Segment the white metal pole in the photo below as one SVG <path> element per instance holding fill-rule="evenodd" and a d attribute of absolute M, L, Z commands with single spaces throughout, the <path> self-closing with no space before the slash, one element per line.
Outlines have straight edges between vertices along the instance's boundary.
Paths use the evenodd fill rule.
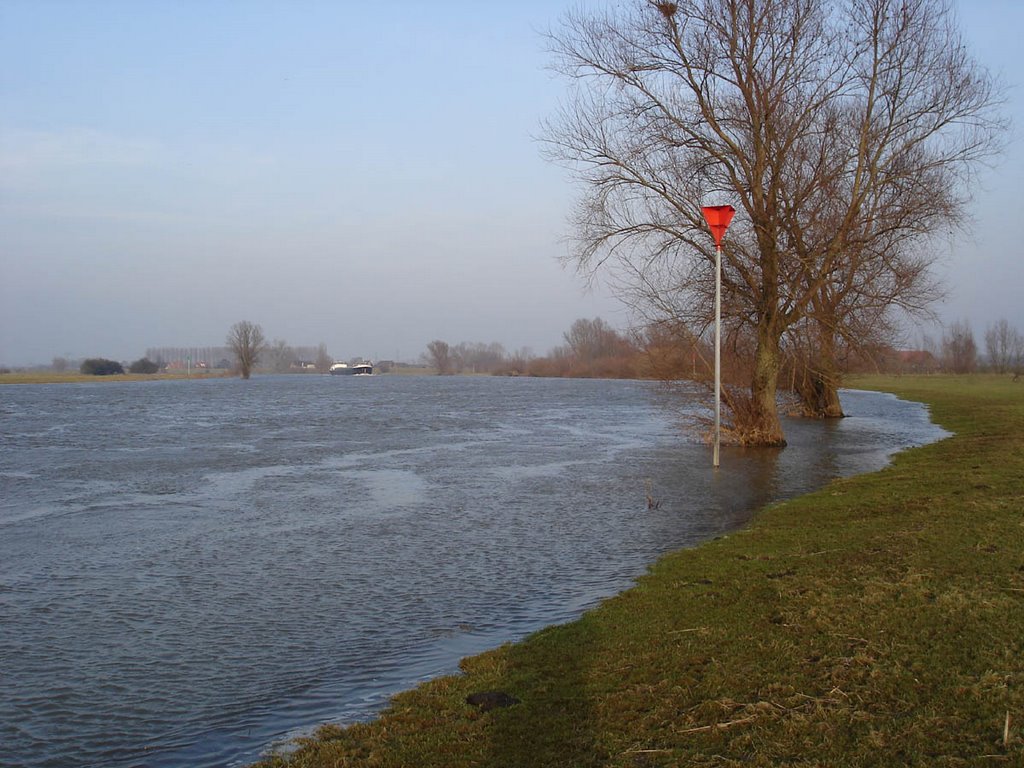
<path fill-rule="evenodd" d="M 713 457 L 713 467 L 719 467 L 720 439 L 720 396 L 721 374 L 721 248 L 719 244 L 716 248 L 716 283 L 715 306 L 715 381 L 714 385 L 715 393 L 715 427 Z"/>

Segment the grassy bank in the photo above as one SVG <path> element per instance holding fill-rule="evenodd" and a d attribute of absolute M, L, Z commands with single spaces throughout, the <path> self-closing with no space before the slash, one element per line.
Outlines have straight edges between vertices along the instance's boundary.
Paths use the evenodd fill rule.
<path fill-rule="evenodd" d="M 568 625 L 546 629 L 525 640 L 463 661 L 463 675 L 439 679 L 400 695 L 377 721 L 345 728 L 325 727 L 286 761 L 277 757 L 263 765 L 310 768 L 324 766 L 953 766 L 1024 765 L 1024 384 L 996 378 L 906 377 L 856 380 L 854 386 L 884 389 L 931 404 L 934 420 L 957 433 L 952 439 L 902 454 L 885 471 L 833 483 L 817 493 L 765 509 L 745 531 L 661 559 L 636 586 Z M 466 703 L 466 696 L 479 691 L 506 691 L 520 703 L 487 711 Z"/>
<path fill-rule="evenodd" d="M 38 384 L 61 383 L 107 382 L 140 381 L 217 378 L 229 375 L 220 372 L 214 373 L 193 373 L 189 375 L 184 372 L 176 373 L 141 374 L 119 374 L 99 376 L 74 372 L 16 372 L 0 374 L 0 384 Z"/>

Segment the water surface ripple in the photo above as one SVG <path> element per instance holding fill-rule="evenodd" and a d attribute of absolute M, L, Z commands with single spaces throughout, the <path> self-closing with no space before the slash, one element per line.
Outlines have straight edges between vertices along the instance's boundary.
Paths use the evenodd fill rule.
<path fill-rule="evenodd" d="M 922 406 L 879 394 L 844 392 L 849 418 L 835 423 L 789 422 L 790 447 L 781 451 L 723 450 L 721 471 L 711 472 L 709 449 L 679 433 L 655 386 L 641 382 L 478 378 L 292 376 L 231 380 L 8 386 L 0 390 L 0 762 L 30 768 L 221 766 L 250 762 L 272 741 L 318 721 L 366 718 L 397 690 L 455 668 L 458 658 L 567 619 L 626 587 L 657 555 L 742 526 L 758 504 L 811 489 L 831 478 L 881 467 L 894 451 L 941 437 Z M 647 484 L 662 505 L 646 509 Z"/>

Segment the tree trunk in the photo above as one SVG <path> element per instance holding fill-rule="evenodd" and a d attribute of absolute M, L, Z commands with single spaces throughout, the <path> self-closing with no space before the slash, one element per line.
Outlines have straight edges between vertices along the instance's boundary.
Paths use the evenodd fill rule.
<path fill-rule="evenodd" d="M 806 418 L 828 419 L 845 417 L 838 394 L 838 379 L 835 375 L 825 372 L 817 365 L 812 369 L 805 371 L 803 378 L 797 386 L 796 393 L 800 400 L 800 408 L 797 414 Z"/>
<path fill-rule="evenodd" d="M 816 352 L 816 359 L 808 364 L 801 381 L 796 387 L 801 406 L 800 415 L 811 418 L 826 419 L 843 418 L 844 416 L 838 392 L 840 377 L 835 358 L 835 341 L 829 329 L 822 329 Z"/>
<path fill-rule="evenodd" d="M 816 387 L 819 391 L 817 412 L 813 415 L 818 418 L 827 419 L 843 418 L 845 415 L 843 411 L 838 392 L 839 384 L 839 377 L 835 370 L 834 361 L 823 361 L 823 369 L 816 375 Z"/>
<path fill-rule="evenodd" d="M 754 371 L 751 386 L 751 407 L 750 422 L 743 430 L 743 442 L 749 445 L 768 446 L 786 446 L 777 406 L 777 388 L 780 365 L 779 335 L 774 333 L 768 323 L 762 322 L 759 327 Z"/>

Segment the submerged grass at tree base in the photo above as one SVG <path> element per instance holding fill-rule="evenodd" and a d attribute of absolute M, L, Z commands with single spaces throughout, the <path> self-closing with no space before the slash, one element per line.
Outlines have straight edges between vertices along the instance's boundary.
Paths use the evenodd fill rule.
<path fill-rule="evenodd" d="M 856 378 L 851 386 L 885 390 L 931 405 L 934 420 L 956 434 L 951 438 L 900 454 L 884 471 L 831 483 L 819 492 L 768 507 L 742 532 L 664 557 L 631 589 L 573 621 L 462 662 L 463 675 L 440 678 L 397 696 L 376 721 L 345 727 L 325 726 L 291 753 L 259 763 L 265 768 L 347 766 L 953 766 L 1024 765 L 1024 384 L 990 376 Z M 473 707 L 466 698 L 481 692 L 502 692 L 509 706 Z"/>

